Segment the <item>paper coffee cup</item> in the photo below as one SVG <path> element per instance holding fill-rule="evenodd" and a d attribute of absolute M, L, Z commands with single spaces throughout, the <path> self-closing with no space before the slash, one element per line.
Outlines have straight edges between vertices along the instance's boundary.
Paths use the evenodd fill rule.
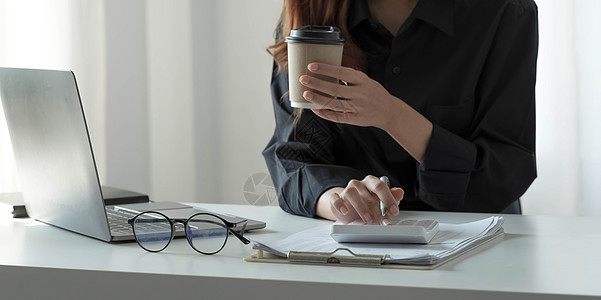
<path fill-rule="evenodd" d="M 341 36 L 340 31 L 337 27 L 329 26 L 320 26 L 308 25 L 292 30 L 290 34 L 285 40 L 287 44 L 289 80 L 289 98 L 291 102 L 291 106 L 298 108 L 318 109 L 322 108 L 321 106 L 307 101 L 303 98 L 303 92 L 308 89 L 299 82 L 300 75 L 308 75 L 332 82 L 338 82 L 339 79 L 313 74 L 306 68 L 309 63 L 317 62 L 340 66 L 342 59 L 343 49 L 345 41 Z"/>

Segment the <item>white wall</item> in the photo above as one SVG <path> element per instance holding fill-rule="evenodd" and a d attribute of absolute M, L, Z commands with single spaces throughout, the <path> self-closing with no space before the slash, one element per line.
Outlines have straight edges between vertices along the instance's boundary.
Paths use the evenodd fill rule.
<path fill-rule="evenodd" d="M 601 51 L 601 1 L 593 0 L 566 1 L 561 0 L 537 1 L 539 8 L 540 41 L 537 80 L 537 159 L 539 176 L 522 199 L 524 212 L 530 214 L 601 216 L 601 192 L 598 187 L 601 182 L 601 122 L 599 116 L 601 112 L 601 59 L 599 55 Z"/>
<path fill-rule="evenodd" d="M 522 199 L 522 205 L 525 213 L 549 214 L 554 215 L 576 215 L 578 202 L 573 200 L 579 197 L 578 183 L 579 179 L 578 169 L 574 167 L 578 165 L 578 127 L 577 123 L 578 113 L 576 105 L 558 105 L 557 99 L 562 99 L 567 102 L 577 101 L 577 67 L 575 63 L 575 41 L 572 36 L 574 19 L 573 7 L 560 0 L 539 4 L 539 48 L 536 93 L 536 114 L 537 119 L 536 144 L 537 165 L 538 177 Z"/>
<path fill-rule="evenodd" d="M 108 0 L 106 5 L 107 45 L 107 139 L 106 183 L 148 193 L 156 200 L 244 203 L 243 184 L 253 173 L 267 173 L 261 151 L 272 134 L 274 124 L 269 89 L 272 61 L 264 48 L 273 41 L 272 35 L 281 7 L 281 0 L 243 1 L 128 1 Z"/>
<path fill-rule="evenodd" d="M 146 192 L 150 190 L 149 118 L 149 96 L 147 56 L 146 11 L 145 1 L 137 0 L 126 1 L 114 0 L 103 1 L 105 13 L 103 17 L 104 30 L 103 34 L 106 44 L 104 49 L 105 57 L 105 71 L 101 74 L 105 80 L 106 97 L 103 102 L 104 111 L 103 122 L 99 125 L 105 128 L 105 142 L 101 145 L 106 153 L 106 159 L 97 161 L 102 166 L 101 179 L 105 184 Z M 95 141 L 99 136 L 91 136 Z"/>
<path fill-rule="evenodd" d="M 582 201 L 578 204 L 578 214 L 590 216 L 601 216 L 601 190 L 599 186 L 601 182 L 601 90 L 601 60 L 599 56 L 601 52 L 601 20 L 599 16 L 601 12 L 601 1 L 595 0 L 580 0 L 575 3 L 576 27 L 580 30 L 576 31 L 576 54 L 581 58 L 578 63 L 579 70 L 578 74 L 579 82 L 578 86 L 579 100 L 578 106 L 581 113 L 578 117 L 580 148 L 578 153 L 580 170 L 580 174 L 578 184 L 580 192 L 579 197 Z"/>
<path fill-rule="evenodd" d="M 243 184 L 254 173 L 268 173 L 261 152 L 271 137 L 275 126 L 270 91 L 270 81 L 272 69 L 272 58 L 265 50 L 266 46 L 273 43 L 273 32 L 283 4 L 281 0 L 247 1 L 231 1 L 218 1 L 215 28 L 218 36 L 223 37 L 216 40 L 217 50 L 215 70 L 222 70 L 217 73 L 217 93 L 219 117 L 217 124 L 220 139 L 218 143 L 220 151 L 219 158 L 221 171 L 218 175 L 222 201 L 243 202 Z"/>
<path fill-rule="evenodd" d="M 252 174 L 268 172 L 260 153 L 272 134 L 274 124 L 269 89 L 272 61 L 264 48 L 272 42 L 272 35 L 282 4 L 281 0 L 241 1 L 191 0 L 174 1 L 116 0 L 97 1 L 92 0 L 0 0 L 0 65 L 17 67 L 73 69 L 77 75 L 102 183 L 148 193 L 155 200 L 244 203 L 243 184 Z M 19 191 L 4 122 L 0 128 L 2 168 L 0 192 Z"/>

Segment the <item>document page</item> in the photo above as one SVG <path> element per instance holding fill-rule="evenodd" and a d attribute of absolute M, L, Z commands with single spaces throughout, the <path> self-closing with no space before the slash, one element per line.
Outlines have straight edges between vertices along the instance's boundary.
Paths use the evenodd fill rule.
<path fill-rule="evenodd" d="M 266 251 L 279 256 L 286 257 L 289 251 L 312 252 L 332 252 L 340 248 L 346 248 L 358 255 L 381 255 L 386 257 L 385 263 L 425 265 L 435 264 L 458 255 L 491 239 L 503 234 L 503 217 L 495 216 L 469 223 L 457 224 L 439 223 L 439 231 L 429 244 L 378 244 L 356 243 L 338 243 L 330 237 L 330 225 L 322 226 L 305 230 L 291 235 L 281 240 L 266 245 L 255 240 L 252 248 Z M 344 252 L 335 255 L 352 255 Z"/>

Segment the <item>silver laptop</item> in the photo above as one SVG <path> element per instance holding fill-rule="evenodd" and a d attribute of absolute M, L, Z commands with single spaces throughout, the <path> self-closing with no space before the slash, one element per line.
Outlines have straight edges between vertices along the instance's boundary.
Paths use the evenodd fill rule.
<path fill-rule="evenodd" d="M 173 218 L 186 218 L 200 210 L 183 204 L 168 202 L 154 202 L 105 206 L 85 117 L 74 74 L 70 71 L 0 68 L 0 96 L 12 143 L 17 169 L 21 183 L 23 197 L 29 216 L 45 223 L 105 241 L 122 241 L 135 239 L 126 220 L 140 212 L 149 210 L 160 211 Z M 266 223 L 256 220 L 248 220 L 247 230 L 264 228 Z M 244 219 L 236 216 L 218 214 L 228 221 L 235 222 Z"/>

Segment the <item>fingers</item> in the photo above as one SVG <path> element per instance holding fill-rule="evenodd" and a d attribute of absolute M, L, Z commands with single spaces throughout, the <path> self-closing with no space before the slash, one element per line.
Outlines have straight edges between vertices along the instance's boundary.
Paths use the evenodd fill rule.
<path fill-rule="evenodd" d="M 345 224 L 361 219 L 357 212 L 350 203 L 346 203 L 340 196 L 341 195 L 337 193 L 332 193 L 329 198 L 330 202 L 330 207 L 334 216 L 336 220 Z M 340 194 L 341 192 L 345 189 L 341 189 Z"/>
<path fill-rule="evenodd" d="M 347 186 L 340 195 L 341 198 L 352 206 L 364 223 L 370 223 L 374 221 L 379 221 L 382 216 L 375 212 L 379 211 L 379 206 L 374 205 L 378 201 L 372 198 L 375 198 L 368 193 L 363 185 L 359 181 L 355 180 L 351 180 Z"/>
<path fill-rule="evenodd" d="M 321 63 L 310 63 L 307 67 L 309 71 L 315 74 L 325 75 L 329 77 L 334 78 L 347 82 L 356 82 L 361 73 L 351 68 L 332 65 Z"/>
<path fill-rule="evenodd" d="M 397 201 L 385 183 L 384 183 L 376 177 L 370 175 L 361 181 L 355 180 L 351 180 L 347 186 L 340 195 L 340 198 L 354 209 L 365 223 L 369 223 L 373 222 L 380 223 L 382 220 L 382 213 L 380 209 L 380 203 L 384 203 L 390 214 L 394 215 L 398 215 L 399 211 Z M 402 192 L 402 190 L 396 192 L 398 197 Z"/>
<path fill-rule="evenodd" d="M 324 80 L 314 77 L 306 75 L 302 75 L 299 79 L 300 83 L 304 86 L 313 90 L 318 91 L 330 96 L 325 99 L 325 103 L 317 103 L 326 105 L 325 104 L 331 100 L 329 99 L 344 98 L 350 98 L 350 97 L 354 90 L 354 88 L 350 86 L 342 85 L 337 83 Z M 320 99 L 316 99 L 316 101 Z"/>
<path fill-rule="evenodd" d="M 355 114 L 356 110 L 351 104 L 349 100 L 341 99 L 312 91 L 303 91 L 303 97 L 308 101 L 319 105 L 322 109 L 326 109 L 338 112 Z"/>
<path fill-rule="evenodd" d="M 399 211 L 398 205 L 404 195 L 404 191 L 399 188 L 395 188 L 389 189 L 387 185 L 375 176 L 370 175 L 360 181 L 358 180 L 351 180 L 345 188 L 339 193 L 335 193 L 330 199 L 331 206 L 339 215 L 338 219 L 349 222 L 360 218 L 365 223 L 377 223 L 385 225 L 391 224 L 390 215 L 398 215 Z M 382 216 L 380 206 L 382 202 L 388 210 L 386 215 Z"/>
<path fill-rule="evenodd" d="M 369 175 L 363 180 L 368 188 L 372 193 L 376 194 L 378 198 L 384 205 L 387 208 L 388 214 L 391 214 L 395 216 L 398 215 L 399 211 L 397 202 L 390 190 L 390 188 L 381 180 L 375 176 Z"/>
<path fill-rule="evenodd" d="M 343 200 L 338 193 L 333 193 L 330 199 L 331 206 L 343 215 L 346 216 L 349 212 L 349 210 L 345 204 Z"/>

